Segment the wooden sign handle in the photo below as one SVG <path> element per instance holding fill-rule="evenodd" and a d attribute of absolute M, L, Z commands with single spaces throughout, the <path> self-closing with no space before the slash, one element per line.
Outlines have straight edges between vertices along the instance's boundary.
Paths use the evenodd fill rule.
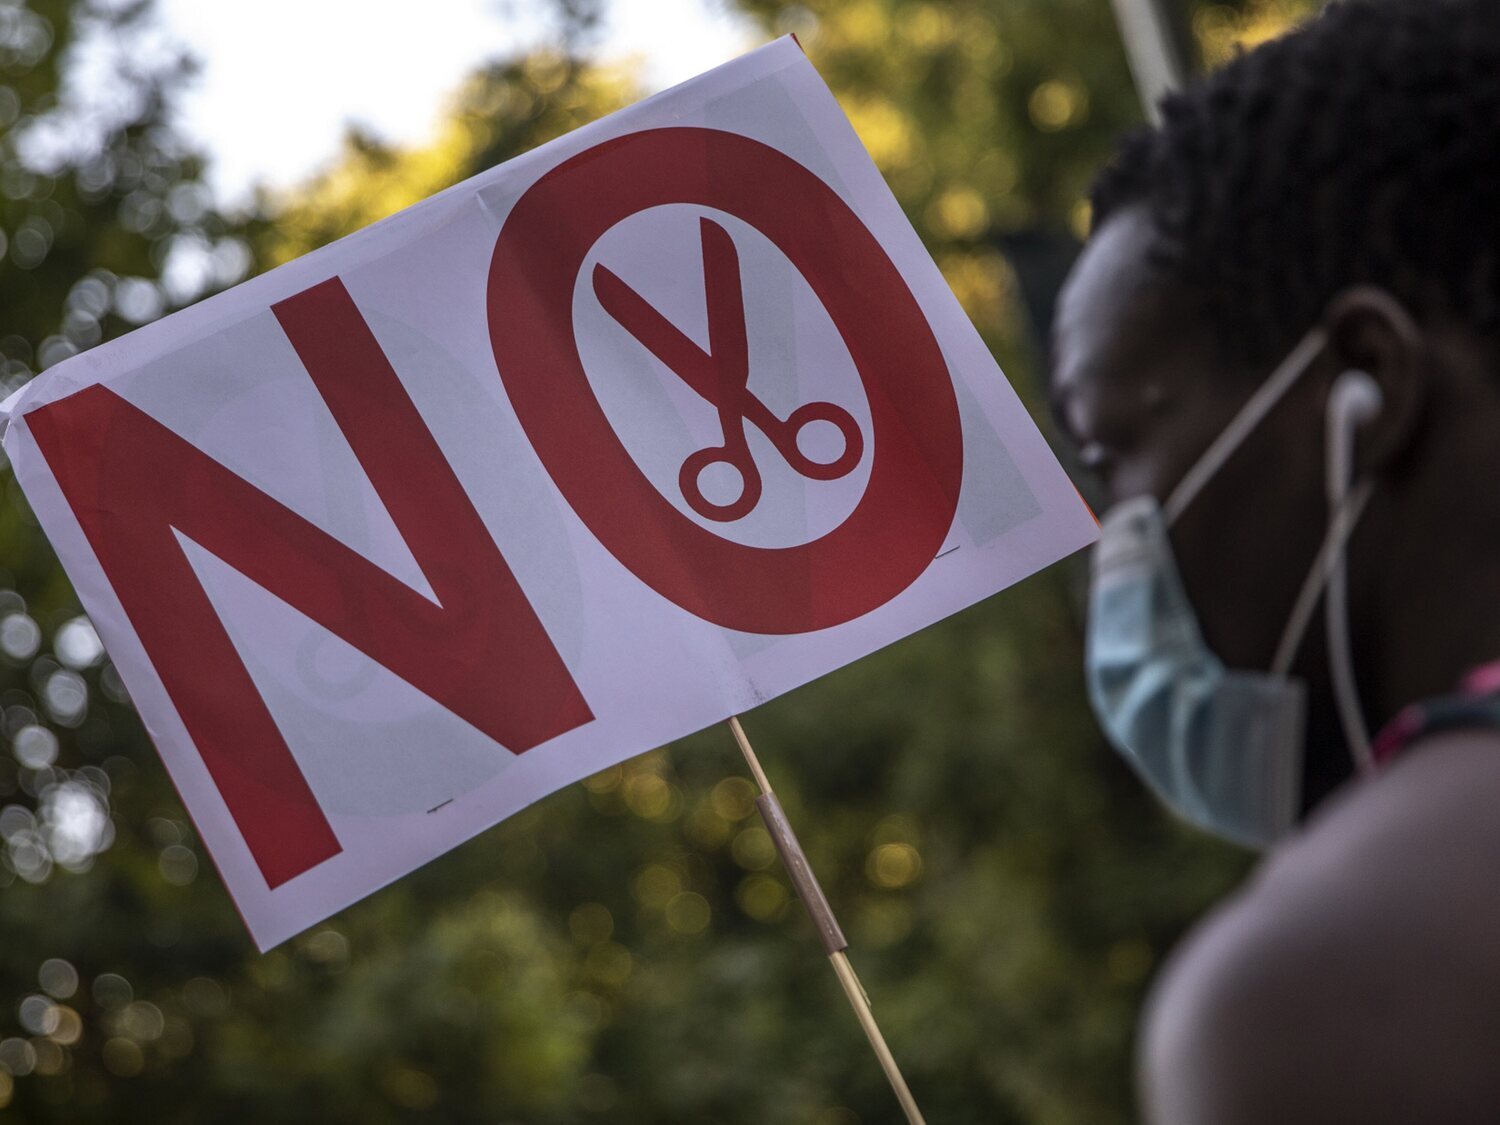
<path fill-rule="evenodd" d="M 727 722 L 761 792 L 756 804 L 795 888 L 817 929 L 833 968 L 910 1125 L 925 1125 L 925 1120 L 874 1018 L 868 996 L 846 954 L 847 943 L 823 891 L 777 799 L 737 716 L 733 716 Z"/>

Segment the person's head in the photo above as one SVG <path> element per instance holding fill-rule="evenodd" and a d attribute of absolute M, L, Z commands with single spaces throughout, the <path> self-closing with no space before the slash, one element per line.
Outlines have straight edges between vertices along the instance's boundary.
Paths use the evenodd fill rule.
<path fill-rule="evenodd" d="M 1380 388 L 1383 408 L 1359 433 L 1355 471 L 1375 482 L 1374 498 L 1348 552 L 1357 669 L 1370 720 L 1377 724 L 1414 696 L 1446 690 L 1468 661 L 1500 658 L 1500 250 L 1500 5 L 1491 0 L 1344 0 L 1293 33 L 1254 49 L 1163 104 L 1163 125 L 1130 135 L 1093 187 L 1093 235 L 1064 291 L 1055 328 L 1054 413 L 1100 479 L 1106 504 L 1147 492 L 1163 499 L 1278 363 L 1318 325 L 1328 333 L 1313 365 L 1217 474 L 1172 530 L 1173 545 L 1209 643 L 1232 665 L 1265 669 L 1329 521 L 1324 485 L 1323 417 L 1330 387 L 1345 370 L 1366 370 Z M 1298 668 L 1312 683 L 1314 734 L 1329 730 L 1321 644 L 1306 644 Z M 1312 742 L 1308 796 L 1316 798 L 1347 771 L 1347 758 Z"/>

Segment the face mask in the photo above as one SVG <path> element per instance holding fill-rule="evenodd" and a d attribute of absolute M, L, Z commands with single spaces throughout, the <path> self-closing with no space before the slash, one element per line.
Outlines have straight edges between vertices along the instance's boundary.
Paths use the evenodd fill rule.
<path fill-rule="evenodd" d="M 1266 847 L 1288 833 L 1298 819 L 1305 731 L 1305 684 L 1287 674 L 1323 590 L 1335 692 L 1350 747 L 1363 769 L 1370 757 L 1350 661 L 1344 589 L 1344 548 L 1369 498 L 1370 484 L 1351 485 L 1354 432 L 1379 410 L 1379 390 L 1367 374 L 1350 371 L 1334 382 L 1326 416 L 1330 518 L 1327 533 L 1291 613 L 1270 671 L 1230 670 L 1206 645 L 1180 578 L 1167 530 L 1242 442 L 1311 365 L 1326 345 L 1326 334 L 1315 329 L 1262 385 L 1174 490 L 1164 507 L 1148 495 L 1125 501 L 1106 513 L 1093 559 L 1085 673 L 1092 707 L 1106 735 L 1163 802 L 1190 822 L 1218 836 L 1251 847 Z"/>

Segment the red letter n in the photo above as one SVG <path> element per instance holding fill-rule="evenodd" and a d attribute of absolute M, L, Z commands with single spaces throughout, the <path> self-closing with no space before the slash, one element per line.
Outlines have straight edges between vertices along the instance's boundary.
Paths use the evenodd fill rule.
<path fill-rule="evenodd" d="M 591 712 L 495 544 L 342 283 L 335 277 L 276 305 L 272 309 L 435 594 L 436 604 L 260 491 L 108 389 L 97 385 L 30 412 L 25 419 L 253 856 L 272 889 L 340 852 L 340 845 L 173 533 L 174 529 L 514 752 L 521 752 L 592 720 Z"/>

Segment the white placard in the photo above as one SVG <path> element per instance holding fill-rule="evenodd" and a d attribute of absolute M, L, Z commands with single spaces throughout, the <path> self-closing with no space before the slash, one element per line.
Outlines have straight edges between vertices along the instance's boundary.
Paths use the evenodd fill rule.
<path fill-rule="evenodd" d="M 259 946 L 267 949 L 558 788 L 772 698 L 992 594 L 1094 541 L 1096 526 L 806 57 L 789 37 L 493 169 L 350 237 L 48 370 L 5 403 L 5 449 Z"/>

